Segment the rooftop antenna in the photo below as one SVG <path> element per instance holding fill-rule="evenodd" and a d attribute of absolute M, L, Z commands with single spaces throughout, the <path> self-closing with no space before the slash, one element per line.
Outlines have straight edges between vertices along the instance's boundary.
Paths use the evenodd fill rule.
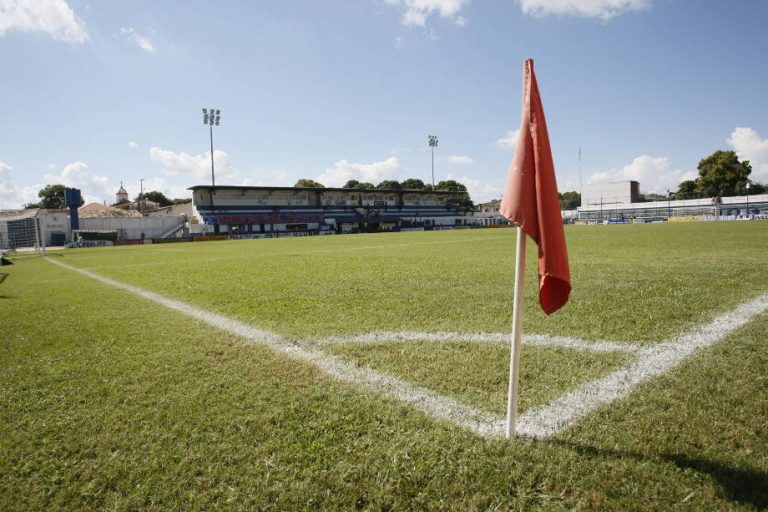
<path fill-rule="evenodd" d="M 582 154 L 581 147 L 579 144 L 578 149 L 578 164 L 579 186 L 579 194 L 581 197 L 582 193 Z"/>

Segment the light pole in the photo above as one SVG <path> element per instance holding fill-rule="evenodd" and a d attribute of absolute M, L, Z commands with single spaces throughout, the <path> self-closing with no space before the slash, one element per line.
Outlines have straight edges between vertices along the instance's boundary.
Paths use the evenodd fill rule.
<path fill-rule="evenodd" d="M 432 180 L 433 190 L 435 189 L 434 170 L 434 148 L 438 146 L 438 137 L 434 135 L 428 135 L 428 142 L 431 149 L 432 157 Z"/>
<path fill-rule="evenodd" d="M 747 181 L 746 186 L 746 207 L 747 219 L 749 219 L 750 212 L 749 209 L 749 193 L 750 185 L 751 185 L 749 181 Z"/>
<path fill-rule="evenodd" d="M 670 205 L 671 198 L 671 194 L 670 189 L 667 189 L 667 193 L 668 211 L 668 221 L 670 220 L 671 216 L 671 203 Z"/>
<path fill-rule="evenodd" d="M 140 192 L 138 204 L 138 208 L 140 213 L 142 213 L 143 190 L 143 184 L 144 178 L 140 178 Z"/>
<path fill-rule="evenodd" d="M 211 158 L 212 180 L 212 187 L 215 187 L 215 172 L 214 165 L 213 142 L 212 130 L 214 125 L 219 127 L 220 121 L 220 110 L 209 109 L 203 108 L 203 116 L 204 124 L 208 125 L 210 129 L 210 136 Z"/>
<path fill-rule="evenodd" d="M 213 148 L 213 125 L 219 126 L 220 122 L 220 110 L 211 108 L 209 109 L 203 108 L 203 120 L 204 124 L 209 126 L 210 134 L 211 167 L 212 181 L 212 185 L 210 193 L 211 207 L 211 213 L 214 214 L 214 197 L 213 197 L 215 185 L 214 151 Z M 218 224 L 214 224 L 214 231 L 218 233 Z"/>

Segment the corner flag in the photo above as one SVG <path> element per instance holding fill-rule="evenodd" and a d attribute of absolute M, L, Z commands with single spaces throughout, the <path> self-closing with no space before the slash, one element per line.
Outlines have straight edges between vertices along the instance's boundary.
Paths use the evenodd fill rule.
<path fill-rule="evenodd" d="M 526 59 L 524 66 L 524 88 L 522 116 L 514 160 L 511 165 L 499 212 L 516 225 L 538 244 L 539 291 L 539 302 L 545 313 L 550 314 L 561 308 L 567 301 L 571 290 L 568 260 L 554 168 L 543 108 L 533 67 L 533 59 Z"/>
<path fill-rule="evenodd" d="M 523 106 L 515 156 L 510 168 L 499 213 L 518 226 L 517 235 L 512 340 L 506 426 L 506 438 L 511 437 L 516 431 L 516 422 L 522 323 L 522 304 L 523 300 L 526 234 L 538 244 L 539 302 L 545 313 L 549 315 L 562 307 L 567 301 L 571 290 L 570 277 L 564 232 L 551 151 L 543 109 L 531 58 L 524 63 Z"/>

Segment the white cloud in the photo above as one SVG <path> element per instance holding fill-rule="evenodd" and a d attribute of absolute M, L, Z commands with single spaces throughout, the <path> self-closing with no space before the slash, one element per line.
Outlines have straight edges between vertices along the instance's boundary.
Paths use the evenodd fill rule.
<path fill-rule="evenodd" d="M 190 185 L 179 185 L 169 184 L 163 177 L 144 178 L 143 185 L 143 192 L 160 191 L 167 197 L 171 199 L 182 198 L 187 198 L 191 197 L 191 191 L 187 190 Z M 124 188 L 129 192 L 129 196 L 134 200 L 142 189 L 142 183 L 138 180 L 128 183 L 124 183 Z"/>
<path fill-rule="evenodd" d="M 196 155 L 190 155 L 184 152 L 178 153 L 153 147 L 149 151 L 151 159 L 161 163 L 167 176 L 188 176 L 200 182 L 209 183 L 211 176 L 211 153 L 207 152 Z M 213 150 L 215 174 L 217 178 L 233 178 L 239 173 L 231 164 L 228 154 L 221 150 Z"/>
<path fill-rule="evenodd" d="M 641 191 L 645 193 L 664 193 L 668 190 L 677 190 L 680 182 L 695 179 L 699 174 L 695 171 L 686 171 L 679 169 L 672 169 L 668 157 L 654 157 L 646 155 L 642 155 L 637 157 L 629 164 L 620 169 L 596 172 L 587 177 L 586 183 L 600 183 L 632 180 L 639 182 Z"/>
<path fill-rule="evenodd" d="M 519 130 L 509 131 L 503 136 L 496 141 L 496 147 L 503 149 L 514 149 L 516 146 L 519 133 Z"/>
<path fill-rule="evenodd" d="M 64 166 L 60 173 L 56 174 L 46 174 L 43 181 L 47 184 L 63 184 L 68 187 L 79 188 L 82 192 L 83 198 L 86 203 L 93 202 L 114 202 L 114 194 L 117 188 L 107 177 L 97 175 L 92 173 L 87 164 L 80 162 L 74 162 Z"/>
<path fill-rule="evenodd" d="M 474 163 L 474 159 L 472 157 L 461 155 L 457 155 L 453 156 L 450 156 L 449 161 L 452 163 L 463 165 L 466 165 Z"/>
<path fill-rule="evenodd" d="M 589 18 L 598 18 L 604 21 L 628 12 L 646 10 L 651 8 L 653 0 L 518 0 L 522 10 L 526 14 L 537 16 L 575 16 Z"/>
<path fill-rule="evenodd" d="M 289 187 L 299 180 L 291 173 L 284 170 L 276 170 L 268 171 L 260 170 L 256 173 L 262 177 L 267 176 L 266 180 L 262 179 L 246 178 L 242 181 L 242 186 L 284 186 Z"/>
<path fill-rule="evenodd" d="M 399 179 L 401 170 L 399 162 L 397 157 L 393 156 L 384 161 L 365 164 L 351 163 L 346 160 L 341 160 L 335 163 L 334 167 L 326 170 L 315 179 L 328 187 L 342 187 L 348 180 L 353 179 L 363 182 L 369 182 L 376 184 L 384 180 Z"/>
<path fill-rule="evenodd" d="M 138 147 L 138 144 L 136 142 L 130 141 L 127 143 L 129 148 L 134 149 Z"/>
<path fill-rule="evenodd" d="M 751 180 L 756 181 L 761 183 L 768 182 L 768 139 L 762 139 L 756 130 L 746 127 L 736 127 L 727 139 L 727 143 L 733 148 L 740 160 L 748 160 L 752 168 Z"/>
<path fill-rule="evenodd" d="M 425 27 L 428 18 L 434 14 L 453 20 L 457 26 L 462 27 L 468 23 L 466 19 L 459 15 L 459 13 L 463 6 L 467 4 L 469 0 L 384 0 L 387 4 L 406 9 L 401 22 L 406 26 Z"/>
<path fill-rule="evenodd" d="M 120 32 L 125 40 L 130 42 L 134 44 L 143 50 L 149 53 L 155 53 L 155 49 L 151 41 L 147 37 L 143 36 L 136 32 L 134 28 L 129 27 L 127 28 L 121 28 Z"/>
<path fill-rule="evenodd" d="M 43 185 L 39 185 L 18 186 L 14 184 L 13 172 L 13 168 L 4 162 L 0 160 L 0 209 L 21 209 L 26 204 L 39 202 L 39 198 L 37 194 L 39 190 L 43 188 Z"/>
<path fill-rule="evenodd" d="M 503 190 L 500 187 L 486 183 L 476 179 L 465 176 L 455 177 L 451 174 L 449 174 L 446 179 L 449 180 L 454 180 L 465 185 L 470 196 L 474 203 L 477 204 L 500 198 Z"/>
<path fill-rule="evenodd" d="M 0 0 L 0 38 L 10 31 L 31 32 L 42 32 L 47 34 L 55 40 L 76 44 L 85 43 L 89 38 L 84 22 L 78 18 L 65 0 Z"/>

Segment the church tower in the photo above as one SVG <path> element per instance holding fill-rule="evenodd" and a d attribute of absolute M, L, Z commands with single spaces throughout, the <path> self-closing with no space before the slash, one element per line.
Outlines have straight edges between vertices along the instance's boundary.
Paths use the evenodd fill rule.
<path fill-rule="evenodd" d="M 130 202 L 129 197 L 127 192 L 123 187 L 122 181 L 119 189 L 116 194 L 116 204 L 121 204 Z"/>

